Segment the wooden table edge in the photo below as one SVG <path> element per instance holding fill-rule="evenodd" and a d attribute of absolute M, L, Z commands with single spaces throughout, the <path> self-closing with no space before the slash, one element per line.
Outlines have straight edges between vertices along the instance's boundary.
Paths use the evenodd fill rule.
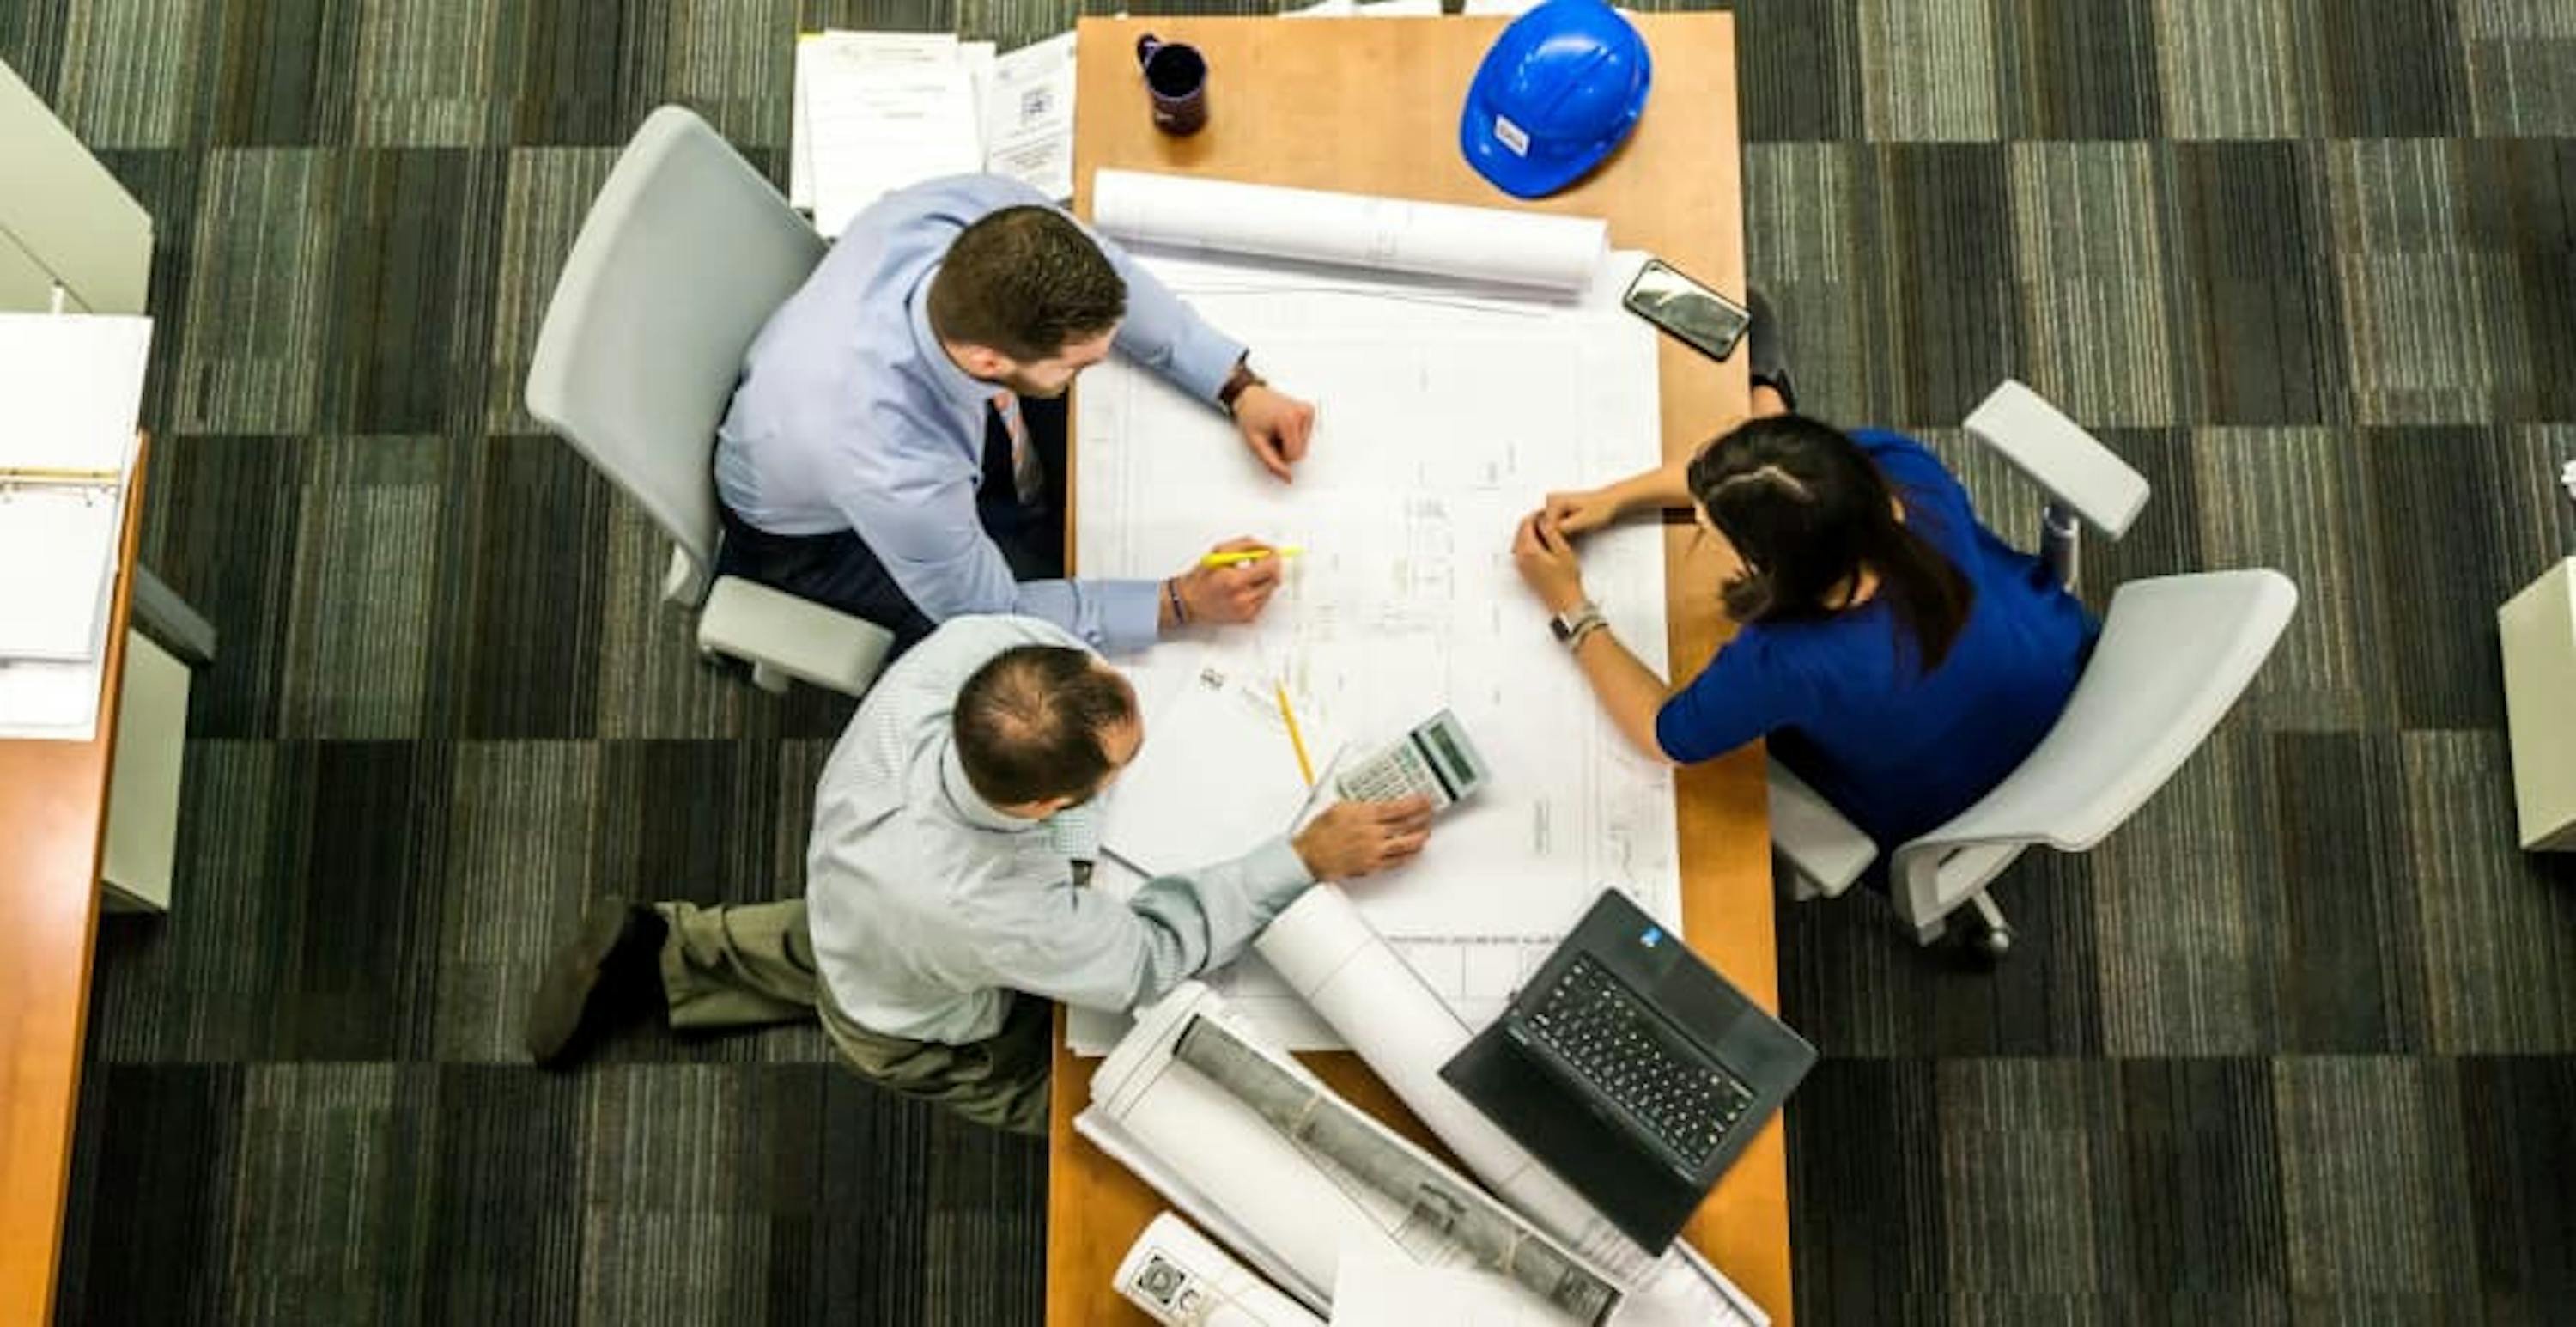
<path fill-rule="evenodd" d="M 98 816 L 84 896 L 82 941 L 73 960 L 77 997 L 71 1007 L 70 1054 L 59 1106 L 58 1149 L 50 1164 L 42 1192 L 7 1193 L 6 1247 L 0 1254 L 0 1321 L 35 1323 L 51 1321 L 56 1293 L 78 1108 L 107 826 L 107 800 L 113 779 L 118 704 L 139 547 L 149 434 L 139 434 L 135 464 L 126 482 L 125 511 L 102 672 L 97 729 L 89 744 L 58 744 L 68 749 L 94 748 L 99 760 Z M 33 1137 L 21 1122 L 10 1129 L 4 1145 L 14 1154 L 47 1144 L 47 1137 Z M 18 1064 L 4 1067 L 13 1094 L 21 1089 Z M 33 1218 L 47 1237 L 36 1241 L 25 1223 Z M 9 881 L 8 888 L 26 887 L 27 881 Z M 40 1211 L 26 1210 L 40 1199 Z"/>

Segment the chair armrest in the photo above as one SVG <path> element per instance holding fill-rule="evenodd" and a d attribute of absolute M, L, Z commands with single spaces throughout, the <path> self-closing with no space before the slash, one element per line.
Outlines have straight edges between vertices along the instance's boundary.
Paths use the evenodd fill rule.
<path fill-rule="evenodd" d="M 701 607 L 710 593 L 711 567 L 701 562 L 684 546 L 676 542 L 672 546 L 662 585 L 662 601 L 693 611 Z"/>
<path fill-rule="evenodd" d="M 698 643 L 702 650 L 727 655 L 808 683 L 855 696 L 863 695 L 882 667 L 892 643 L 891 633 L 878 625 L 734 576 L 717 579 L 698 620 Z"/>
<path fill-rule="evenodd" d="M 2093 436 L 2026 385 L 2007 378 L 1965 419 L 1964 429 L 1997 452 L 2056 501 L 2074 510 L 2087 523 L 2115 540 L 2124 534 L 2150 493 L 2146 480 Z"/>
<path fill-rule="evenodd" d="M 1825 897 L 1839 896 L 1858 880 L 1877 856 L 1876 844 L 1821 796 L 1774 760 L 1768 766 L 1770 825 L 1774 850 Z"/>

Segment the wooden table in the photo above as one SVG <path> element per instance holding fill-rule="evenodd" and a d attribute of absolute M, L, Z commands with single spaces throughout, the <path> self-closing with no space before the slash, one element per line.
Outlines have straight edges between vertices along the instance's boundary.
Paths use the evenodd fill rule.
<path fill-rule="evenodd" d="M 143 502 L 144 458 L 139 454 L 128 488 L 118 583 L 113 599 L 97 732 L 90 742 L 0 740 L 0 1324 L 51 1322 L 82 1059 L 116 720 Z"/>
<path fill-rule="evenodd" d="M 1587 181 L 1544 201 L 1520 205 L 1476 175 L 1457 151 L 1459 113 L 1475 67 L 1505 21 L 1497 18 L 1275 20 L 1268 18 L 1085 19 L 1080 22 L 1076 149 L 1077 209 L 1088 215 L 1091 179 L 1101 167 L 1186 172 L 1254 182 L 1608 217 L 1614 247 L 1648 249 L 1725 291 L 1742 293 L 1743 243 L 1733 17 L 1723 14 L 1636 16 L 1655 58 L 1652 99 L 1631 140 Z M 1678 777 L 1685 925 L 1691 945 L 1764 1006 L 1776 1008 L 1776 962 L 1763 757 L 1750 748 Z M 1048 1236 L 1048 1323 L 1147 1322 L 1109 1289 L 1116 1263 L 1163 1201 L 1070 1130 L 1098 1061 L 1074 1057 L 1059 1041 L 1054 1073 Z M 1737 1162 L 1684 1233 L 1783 1325 L 1791 1315 L 1785 1155 L 1776 1119 Z M 1747 407 L 1744 356 L 1717 366 L 1664 337 L 1660 361 L 1665 454 L 1686 455 Z M 1210 125 L 1196 136 L 1175 140 L 1152 129 L 1132 48 L 1145 31 L 1198 45 L 1210 63 Z M 1685 531 L 1668 533 L 1670 650 L 1680 674 L 1696 672 L 1720 639 L 1711 572 L 1688 561 Z M 1339 1053 L 1300 1057 L 1346 1095 L 1421 1142 L 1429 1137 L 1352 1054 Z"/>

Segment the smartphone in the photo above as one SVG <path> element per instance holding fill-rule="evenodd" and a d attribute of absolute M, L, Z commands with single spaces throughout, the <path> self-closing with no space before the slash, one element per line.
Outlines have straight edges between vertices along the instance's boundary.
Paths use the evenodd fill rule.
<path fill-rule="evenodd" d="M 1750 311 L 1660 260 L 1649 258 L 1624 294 L 1623 306 L 1715 360 L 1727 359 L 1749 326 Z"/>

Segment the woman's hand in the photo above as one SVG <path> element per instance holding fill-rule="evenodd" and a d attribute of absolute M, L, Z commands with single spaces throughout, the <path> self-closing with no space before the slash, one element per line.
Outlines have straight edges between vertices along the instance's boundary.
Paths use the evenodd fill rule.
<path fill-rule="evenodd" d="M 1595 489 L 1547 494 L 1541 514 L 1553 523 L 1559 532 L 1569 537 L 1609 525 L 1622 514 L 1624 505 L 1609 487 Z"/>
<path fill-rule="evenodd" d="M 1524 582 L 1552 614 L 1567 613 L 1586 599 L 1578 557 L 1549 512 L 1542 511 L 1526 517 L 1519 525 L 1513 544 L 1514 562 Z"/>

